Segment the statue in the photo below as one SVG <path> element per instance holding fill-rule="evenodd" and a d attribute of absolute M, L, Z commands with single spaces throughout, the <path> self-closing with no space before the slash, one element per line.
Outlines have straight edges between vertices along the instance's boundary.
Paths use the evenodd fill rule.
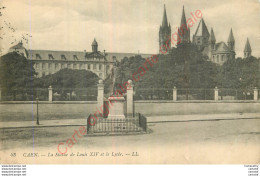
<path fill-rule="evenodd" d="M 119 63 L 116 61 L 113 66 L 111 70 L 110 79 L 110 84 L 109 95 L 113 95 L 116 89 L 116 86 L 115 86 L 117 79 L 118 81 L 119 73 L 118 75 L 119 69 Z"/>

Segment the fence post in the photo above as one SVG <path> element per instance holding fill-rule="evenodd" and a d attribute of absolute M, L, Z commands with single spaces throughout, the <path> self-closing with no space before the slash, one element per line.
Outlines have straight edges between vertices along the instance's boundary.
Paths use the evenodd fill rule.
<path fill-rule="evenodd" d="M 49 86 L 48 91 L 49 89 L 49 102 L 52 102 L 53 94 L 52 96 L 53 92 L 52 89 L 53 91 L 52 86 Z"/>
<path fill-rule="evenodd" d="M 177 89 L 174 85 L 173 92 L 173 101 L 177 101 Z"/>
<path fill-rule="evenodd" d="M 134 86 L 132 82 L 132 80 L 128 80 L 127 89 L 127 117 L 133 117 L 134 113 L 134 109 L 133 96 L 133 86 Z"/>
<path fill-rule="evenodd" d="M 104 85 L 103 80 L 99 80 L 99 82 L 97 86 L 98 86 L 98 95 L 97 99 L 98 107 L 99 109 L 102 105 L 103 107 L 104 101 Z"/>
<path fill-rule="evenodd" d="M 254 89 L 254 100 L 257 101 L 258 99 L 258 90 L 256 86 Z"/>
<path fill-rule="evenodd" d="M 214 100 L 217 101 L 218 101 L 218 89 L 219 88 L 215 87 L 214 92 Z"/>

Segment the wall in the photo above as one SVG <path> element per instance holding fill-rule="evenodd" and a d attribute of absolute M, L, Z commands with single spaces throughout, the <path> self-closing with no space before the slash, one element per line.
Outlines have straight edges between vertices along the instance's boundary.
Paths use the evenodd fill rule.
<path fill-rule="evenodd" d="M 179 101 L 175 102 L 171 101 L 136 101 L 135 104 L 135 112 L 139 112 L 146 115 L 171 115 L 194 114 L 213 114 L 236 113 L 241 113 L 239 112 L 248 113 L 260 113 L 260 101 L 254 102 L 256 101 L 217 101 L 219 102 L 211 101 Z"/>
<path fill-rule="evenodd" d="M 135 111 L 143 114 L 147 116 L 154 115 L 171 115 L 194 114 L 213 114 L 236 113 L 260 113 L 260 101 L 221 101 L 217 102 L 213 101 L 179 101 L 175 102 L 171 101 L 135 101 Z M 52 103 L 48 102 L 40 102 L 39 107 L 39 114 L 40 120 L 63 119 L 78 119 L 85 118 L 91 113 L 96 112 L 97 102 L 93 101 L 94 102 L 56 102 Z M 36 119 L 37 107 L 36 103 L 28 102 L 0 102 L 0 121 L 19 121 Z"/>

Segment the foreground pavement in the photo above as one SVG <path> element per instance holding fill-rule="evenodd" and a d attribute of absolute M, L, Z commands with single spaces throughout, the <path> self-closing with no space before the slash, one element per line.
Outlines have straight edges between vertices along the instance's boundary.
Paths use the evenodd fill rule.
<path fill-rule="evenodd" d="M 158 116 L 148 116 L 147 118 L 147 122 L 150 123 L 174 122 L 198 121 L 204 121 L 225 120 L 246 119 L 260 119 L 260 113 L 232 113 L 228 114 L 206 114 L 184 115 L 180 115 Z M 60 120 L 46 120 L 40 121 L 40 125 L 36 125 L 36 121 L 21 121 L 0 122 L 0 129 L 24 128 L 33 128 L 50 127 L 71 126 L 86 126 L 87 124 L 87 119 L 66 119 L 62 120 L 58 119 Z"/>
<path fill-rule="evenodd" d="M 62 141 L 65 145 L 68 139 L 72 139 L 76 129 L 79 130 L 80 126 L 62 126 L 54 128 L 26 128 L 0 129 L 0 163 L 46 164 L 92 164 L 96 163 L 103 164 L 194 164 L 254 164 L 259 163 L 260 153 L 260 127 L 260 118 L 256 119 L 237 119 L 225 120 L 183 121 L 164 123 L 148 123 L 148 127 L 152 132 L 147 134 L 137 135 L 81 137 L 76 136 L 76 140 L 71 148 L 68 147 L 67 156 L 60 156 L 57 147 Z M 90 154 L 95 152 L 104 153 L 108 153 L 108 156 L 93 156 Z M 39 157 L 27 157 L 29 153 L 36 153 Z M 15 152 L 17 157 L 10 156 Z M 116 153 L 118 155 L 111 155 Z M 137 154 L 133 156 L 132 153 Z"/>

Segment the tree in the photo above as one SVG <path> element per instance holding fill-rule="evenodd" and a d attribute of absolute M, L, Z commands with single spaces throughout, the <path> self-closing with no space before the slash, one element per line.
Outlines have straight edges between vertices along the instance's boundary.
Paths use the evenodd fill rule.
<path fill-rule="evenodd" d="M 5 93 L 9 92 L 13 94 L 15 100 L 15 98 L 17 93 L 22 93 L 22 94 L 26 93 L 26 89 L 32 88 L 33 84 L 32 84 L 34 77 L 36 74 L 35 70 L 33 66 L 33 62 L 32 61 L 27 59 L 23 56 L 15 52 L 13 52 L 5 55 L 0 58 L 0 83 L 2 91 Z"/>
<path fill-rule="evenodd" d="M 97 86 L 99 78 L 96 74 L 90 71 L 84 70 L 74 70 L 65 68 L 53 74 L 45 76 L 41 78 L 37 79 L 35 86 L 45 88 L 47 89 L 49 86 L 53 86 L 54 92 L 60 93 L 62 97 L 63 95 L 63 99 L 67 99 L 66 98 L 67 93 L 69 93 L 71 98 L 72 92 L 74 92 L 77 94 L 85 94 L 93 96 L 93 97 L 97 95 Z"/>

